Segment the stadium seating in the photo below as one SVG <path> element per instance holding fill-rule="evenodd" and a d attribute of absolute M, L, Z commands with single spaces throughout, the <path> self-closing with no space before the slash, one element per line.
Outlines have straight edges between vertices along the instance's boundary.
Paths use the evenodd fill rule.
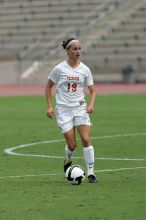
<path fill-rule="evenodd" d="M 24 1 L 20 0 L 0 0 L 0 61 L 3 62 L 18 62 L 17 73 L 17 78 L 19 74 L 19 83 L 44 83 L 48 73 L 54 65 L 64 58 L 64 53 L 61 49 L 61 41 L 70 36 L 75 36 L 79 37 L 83 45 L 83 54 L 82 59 L 91 69 L 94 75 L 95 80 L 100 81 L 104 80 L 123 81 L 122 69 L 128 65 L 132 65 L 135 71 L 135 80 L 139 81 L 144 79 L 144 75 L 146 68 L 146 53 L 145 49 L 146 41 L 146 2 L 142 0 L 137 1 L 135 0 L 77 0 L 73 1 L 69 0 L 55 0 L 51 1 L 47 0 L 28 0 Z"/>

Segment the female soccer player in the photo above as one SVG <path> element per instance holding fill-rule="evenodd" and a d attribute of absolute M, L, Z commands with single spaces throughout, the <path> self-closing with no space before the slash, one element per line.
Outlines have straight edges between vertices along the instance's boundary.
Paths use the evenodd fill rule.
<path fill-rule="evenodd" d="M 55 66 L 51 73 L 49 74 L 48 78 L 48 82 L 46 86 L 46 98 L 48 107 L 47 112 L 47 116 L 52 119 L 56 114 L 57 123 L 61 130 L 63 134 L 66 141 L 65 152 L 64 171 L 65 173 L 67 169 L 72 163 L 72 156 L 77 144 L 75 133 L 75 128 L 76 128 L 80 136 L 82 142 L 84 158 L 87 166 L 87 171 L 88 179 L 89 183 L 97 183 L 96 177 L 94 173 L 94 150 L 93 146 L 91 142 L 91 124 L 90 119 L 88 113 L 93 113 L 96 96 L 96 92 L 93 81 L 92 75 L 90 69 L 84 64 L 80 61 L 81 49 L 81 45 L 79 40 L 75 38 L 71 38 L 63 42 L 62 46 L 66 51 L 67 55 L 67 59 Z M 55 112 L 52 104 L 52 88 L 56 83 L 56 105 Z M 88 88 L 90 93 L 90 100 L 88 106 L 85 101 L 84 86 L 85 84 Z"/>

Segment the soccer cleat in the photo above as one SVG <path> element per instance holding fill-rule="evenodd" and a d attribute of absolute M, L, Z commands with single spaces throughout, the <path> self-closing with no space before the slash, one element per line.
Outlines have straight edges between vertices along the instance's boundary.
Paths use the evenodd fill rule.
<path fill-rule="evenodd" d="M 88 176 L 88 179 L 89 183 L 96 183 L 97 181 L 96 176 L 93 174 L 92 174 Z"/>
<path fill-rule="evenodd" d="M 65 160 L 64 163 L 64 171 L 65 173 L 69 166 L 70 167 L 72 163 L 72 161 L 69 161 Z"/>

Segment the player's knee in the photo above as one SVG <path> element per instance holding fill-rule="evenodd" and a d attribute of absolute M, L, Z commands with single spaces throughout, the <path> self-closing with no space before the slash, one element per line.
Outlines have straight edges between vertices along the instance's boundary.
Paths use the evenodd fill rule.
<path fill-rule="evenodd" d="M 84 138 L 83 140 L 82 138 L 82 143 L 84 147 L 87 147 L 91 145 L 91 142 L 89 138 Z"/>
<path fill-rule="evenodd" d="M 72 151 L 74 151 L 76 149 L 77 143 L 76 142 L 72 142 L 68 144 L 68 148 Z"/>

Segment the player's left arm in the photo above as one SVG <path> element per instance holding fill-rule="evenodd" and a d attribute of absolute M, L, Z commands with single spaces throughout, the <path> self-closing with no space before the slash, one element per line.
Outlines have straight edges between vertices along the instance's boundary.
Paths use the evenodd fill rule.
<path fill-rule="evenodd" d="M 94 84 L 89 86 L 88 87 L 90 94 L 90 99 L 89 103 L 87 107 L 87 112 L 89 113 L 93 113 L 94 111 L 94 107 L 96 99 L 96 94 L 97 96 L 95 85 Z"/>

